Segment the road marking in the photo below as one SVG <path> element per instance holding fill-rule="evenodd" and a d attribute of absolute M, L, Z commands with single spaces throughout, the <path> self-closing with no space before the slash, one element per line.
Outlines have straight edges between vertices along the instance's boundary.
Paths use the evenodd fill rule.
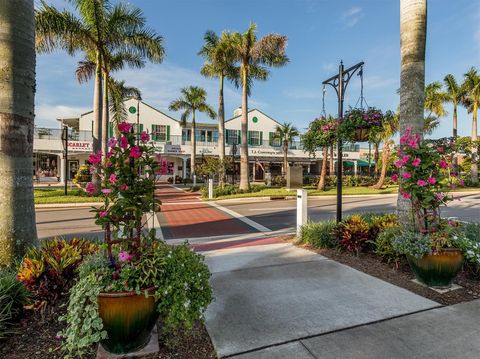
<path fill-rule="evenodd" d="M 263 211 L 280 210 L 291 210 L 296 208 L 293 206 L 291 207 L 278 207 L 260 208 L 255 208 L 247 209 L 250 211 Z"/>
<path fill-rule="evenodd" d="M 271 232 L 272 230 L 238 213 L 234 211 L 224 207 L 214 202 L 205 202 L 207 203 L 211 206 L 212 206 L 232 216 L 233 217 L 238 219 L 252 227 L 261 232 Z"/>

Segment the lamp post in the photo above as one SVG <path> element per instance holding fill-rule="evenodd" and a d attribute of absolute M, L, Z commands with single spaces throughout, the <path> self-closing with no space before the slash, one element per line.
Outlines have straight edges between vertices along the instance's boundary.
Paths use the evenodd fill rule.
<path fill-rule="evenodd" d="M 232 147 L 232 167 L 233 171 L 232 180 L 232 185 L 235 185 L 235 157 L 237 149 L 237 146 L 235 142 L 233 142 Z"/>
<path fill-rule="evenodd" d="M 64 149 L 64 195 L 67 195 L 67 189 L 68 169 L 68 127 L 64 125 L 61 138 Z"/>
<path fill-rule="evenodd" d="M 140 130 L 139 121 L 139 105 L 141 100 L 142 100 L 141 96 L 136 96 L 137 104 L 136 114 L 137 116 L 136 123 L 137 121 L 137 147 L 139 144 L 139 134 Z"/>
<path fill-rule="evenodd" d="M 355 72 L 363 67 L 364 63 L 363 61 L 344 70 L 343 60 L 341 61 L 339 67 L 339 73 L 322 82 L 323 85 L 330 85 L 335 89 L 338 101 L 338 118 L 342 120 L 343 112 L 344 94 L 351 78 Z M 342 221 L 342 176 L 343 166 L 342 139 L 338 137 L 337 150 L 337 195 L 336 218 L 337 223 Z"/>

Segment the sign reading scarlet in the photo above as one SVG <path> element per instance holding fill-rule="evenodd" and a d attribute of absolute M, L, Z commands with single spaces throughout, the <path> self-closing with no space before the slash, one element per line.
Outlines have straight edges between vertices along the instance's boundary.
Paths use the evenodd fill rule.
<path fill-rule="evenodd" d="M 93 150 L 92 146 L 92 142 L 84 141 L 69 141 L 68 144 L 68 149 L 72 151 L 90 152 Z"/>

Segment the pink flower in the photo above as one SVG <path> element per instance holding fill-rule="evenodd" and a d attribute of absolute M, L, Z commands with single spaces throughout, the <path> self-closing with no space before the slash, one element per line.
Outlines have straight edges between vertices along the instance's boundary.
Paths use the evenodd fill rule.
<path fill-rule="evenodd" d="M 436 178 L 434 177 L 428 177 L 427 181 L 429 182 L 427 183 L 434 185 L 436 182 Z"/>
<path fill-rule="evenodd" d="M 88 162 L 89 161 L 92 165 L 96 165 L 101 162 L 102 158 L 102 152 L 100 151 L 95 154 L 90 154 Z"/>
<path fill-rule="evenodd" d="M 398 176 L 397 174 L 393 174 L 391 177 L 391 178 L 393 182 L 397 182 L 399 177 Z"/>
<path fill-rule="evenodd" d="M 448 163 L 445 161 L 444 160 L 440 160 L 439 165 L 440 168 L 444 169 L 448 168 Z"/>
<path fill-rule="evenodd" d="M 88 194 L 93 194 L 97 192 L 97 189 L 95 185 L 91 182 L 90 182 L 88 183 L 87 184 L 85 190 Z"/>
<path fill-rule="evenodd" d="M 120 190 L 124 191 L 128 189 L 129 188 L 127 184 L 123 183 L 125 184 L 121 184 L 120 186 Z"/>
<path fill-rule="evenodd" d="M 412 166 L 417 167 L 420 165 L 421 161 L 421 159 L 419 158 L 415 158 L 412 162 Z"/>
<path fill-rule="evenodd" d="M 410 155 L 403 155 L 402 158 L 403 163 L 406 164 L 410 158 Z"/>
<path fill-rule="evenodd" d="M 112 166 L 112 162 L 111 161 L 107 161 L 106 164 L 107 167 L 111 167 Z"/>
<path fill-rule="evenodd" d="M 406 192 L 404 192 L 403 191 L 402 196 L 404 199 L 409 199 L 411 198 L 411 194 Z"/>
<path fill-rule="evenodd" d="M 442 200 L 445 198 L 446 194 L 443 192 L 439 192 L 435 193 L 436 198 L 441 201 Z"/>
<path fill-rule="evenodd" d="M 109 178 L 110 183 L 115 184 L 117 180 L 117 176 L 115 174 L 111 174 Z"/>
<path fill-rule="evenodd" d="M 104 211 L 100 211 L 99 214 L 100 217 L 104 217 L 107 216 L 108 212 Z"/>
<path fill-rule="evenodd" d="M 128 139 L 126 137 L 122 136 L 119 141 L 119 145 L 120 147 L 125 149 L 126 147 L 127 149 L 129 142 L 128 144 Z"/>
<path fill-rule="evenodd" d="M 423 187 L 427 185 L 427 182 L 424 180 L 420 179 L 417 181 L 417 185 L 420 185 L 418 186 Z"/>
<path fill-rule="evenodd" d="M 121 262 L 130 262 L 132 260 L 132 256 L 127 252 L 125 251 L 123 251 L 118 254 L 118 260 Z"/>
<path fill-rule="evenodd" d="M 403 172 L 405 173 L 402 173 L 402 177 L 405 179 L 408 179 L 412 177 L 411 173 L 407 172 Z"/>
<path fill-rule="evenodd" d="M 394 163 L 394 164 L 397 168 L 401 168 L 404 164 L 405 163 L 401 160 L 396 160 Z"/>
<path fill-rule="evenodd" d="M 133 146 L 130 150 L 130 155 L 128 156 L 135 158 L 139 158 L 141 156 L 141 152 L 139 147 L 137 146 Z"/>
<path fill-rule="evenodd" d="M 112 190 L 108 188 L 104 188 L 100 191 L 104 194 L 109 194 L 113 191 Z"/>
<path fill-rule="evenodd" d="M 108 147 L 112 147 L 111 148 L 116 146 L 117 142 L 117 139 L 114 137 L 113 137 L 109 139 L 108 142 Z"/>
<path fill-rule="evenodd" d="M 415 139 L 410 139 L 407 143 L 407 145 L 413 148 L 415 148 L 417 145 L 417 140 Z"/>
<path fill-rule="evenodd" d="M 462 179 L 459 180 L 459 185 L 463 187 L 465 186 L 464 180 Z"/>
<path fill-rule="evenodd" d="M 126 133 L 130 132 L 131 129 L 133 125 L 132 124 L 125 122 L 123 122 L 118 125 L 119 132 Z"/>
<path fill-rule="evenodd" d="M 146 141 L 147 143 L 150 139 L 150 138 L 149 134 L 145 131 L 143 131 L 140 135 L 140 140 L 145 143 Z"/>
<path fill-rule="evenodd" d="M 106 155 L 107 158 L 109 158 L 113 156 L 114 152 L 112 151 L 108 151 Z"/>

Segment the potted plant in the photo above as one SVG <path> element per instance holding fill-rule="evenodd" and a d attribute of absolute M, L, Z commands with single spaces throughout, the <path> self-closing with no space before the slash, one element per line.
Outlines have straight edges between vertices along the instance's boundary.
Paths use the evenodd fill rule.
<path fill-rule="evenodd" d="M 358 141 L 360 142 L 369 140 L 370 132 L 376 129 L 380 129 L 384 116 L 381 110 L 374 107 L 370 107 L 366 109 L 356 108 L 350 108 L 344 115 L 340 122 L 340 128 L 339 128 L 342 138 L 348 141 Z"/>
<path fill-rule="evenodd" d="M 456 247 L 462 235 L 458 223 L 442 219 L 440 215 L 440 208 L 453 198 L 446 193 L 452 188 L 451 178 L 457 175 L 451 171 L 453 157 L 452 150 L 453 144 L 450 139 L 430 140 L 423 140 L 420 135 L 413 135 L 409 128 L 400 139 L 400 144 L 398 152 L 399 159 L 395 163 L 401 174 L 392 175 L 392 181 L 400 181 L 400 193 L 403 198 L 409 200 L 412 208 L 410 225 L 403 232 L 394 238 L 393 245 L 397 252 L 405 254 L 412 270 L 415 274 L 418 281 L 431 287 L 445 288 L 450 287 L 455 276 L 461 268 L 463 260 L 462 250 Z"/>
<path fill-rule="evenodd" d="M 67 320 L 68 328 L 62 335 L 65 339 L 65 349 L 77 355 L 88 350 L 93 343 L 100 342 L 107 351 L 117 354 L 123 354 L 138 350 L 148 343 L 152 329 L 160 314 L 164 332 L 181 325 L 189 327 L 202 316 L 204 311 L 212 299 L 209 283 L 210 274 L 201 256 L 191 251 L 187 245 L 172 247 L 156 239 L 154 231 L 146 234 L 144 228 L 146 215 L 158 211 L 159 201 L 154 198 L 156 163 L 153 146 L 149 143 L 149 135 L 145 132 L 137 135 L 132 132 L 132 125 L 124 122 L 118 125 L 120 136 L 109 140 L 107 154 L 98 153 L 90 155 L 91 173 L 99 173 L 101 180 L 101 188 L 89 181 L 85 189 L 90 194 L 101 192 L 105 198 L 103 206 L 94 209 L 96 221 L 105 230 L 105 243 L 99 252 L 86 258 L 79 269 L 79 280 L 71 291 L 67 315 L 61 319 Z"/>

